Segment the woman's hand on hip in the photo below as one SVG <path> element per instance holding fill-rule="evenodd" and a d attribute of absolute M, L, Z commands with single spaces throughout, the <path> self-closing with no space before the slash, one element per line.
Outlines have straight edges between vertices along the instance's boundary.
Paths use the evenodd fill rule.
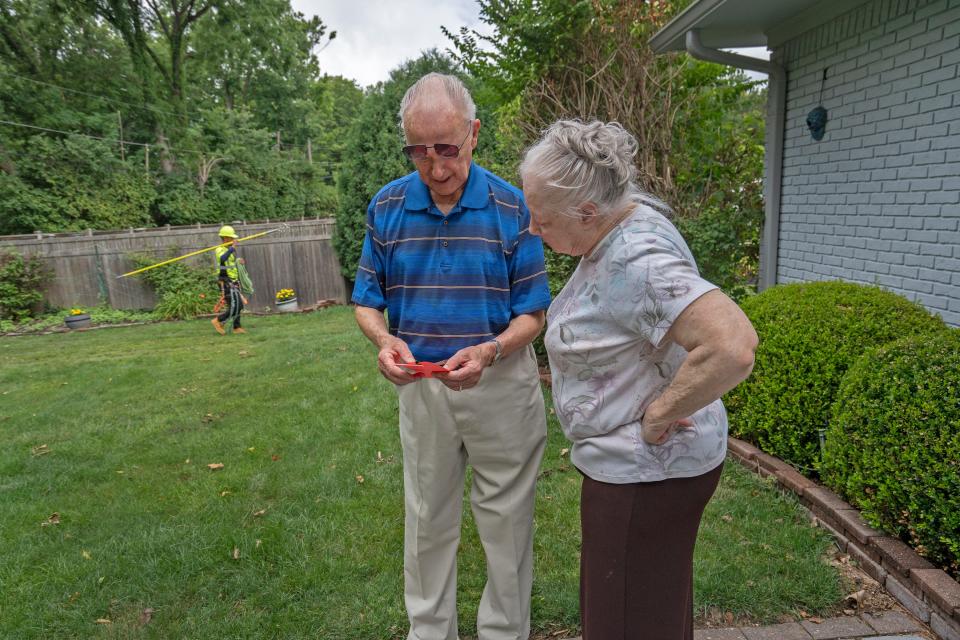
<path fill-rule="evenodd" d="M 683 429 L 691 429 L 695 427 L 693 421 L 690 417 L 668 422 L 657 422 L 654 420 L 648 420 L 646 413 L 641 421 L 641 434 L 646 443 L 656 445 L 662 445 L 675 433 Z"/>

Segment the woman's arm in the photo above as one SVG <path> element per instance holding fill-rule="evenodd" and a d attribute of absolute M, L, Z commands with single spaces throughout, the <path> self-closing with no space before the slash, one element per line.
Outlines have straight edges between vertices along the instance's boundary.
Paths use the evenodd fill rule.
<path fill-rule="evenodd" d="M 705 294 L 692 303 L 681 313 L 665 336 L 664 341 L 672 340 L 684 348 L 688 355 L 672 382 L 662 394 L 647 407 L 642 420 L 643 438 L 650 443 L 661 442 L 671 428 L 689 426 L 685 419 L 720 397 L 749 376 L 753 367 L 758 338 L 749 320 L 739 307 L 718 289 Z"/>

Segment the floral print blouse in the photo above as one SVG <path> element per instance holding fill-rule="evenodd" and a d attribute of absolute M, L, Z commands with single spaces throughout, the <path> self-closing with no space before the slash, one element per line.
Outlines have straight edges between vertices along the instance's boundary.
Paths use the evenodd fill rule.
<path fill-rule="evenodd" d="M 548 311 L 545 341 L 550 361 L 555 409 L 565 434 L 573 443 L 571 459 L 578 469 L 594 480 L 611 483 L 648 482 L 703 474 L 721 464 L 726 454 L 727 417 L 720 399 L 692 415 L 693 429 L 681 429 L 661 445 L 650 445 L 642 439 L 639 418 L 670 383 L 688 354 L 679 344 L 663 340 L 672 323 L 691 302 L 717 287 L 701 278 L 689 249 L 679 232 L 663 215 L 642 203 L 604 238 L 581 262 Z"/>

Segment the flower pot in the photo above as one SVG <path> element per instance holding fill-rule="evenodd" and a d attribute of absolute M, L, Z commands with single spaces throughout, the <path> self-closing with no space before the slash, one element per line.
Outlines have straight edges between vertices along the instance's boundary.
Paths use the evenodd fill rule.
<path fill-rule="evenodd" d="M 296 297 L 288 300 L 276 302 L 276 310 L 283 313 L 290 312 L 299 312 L 299 306 Z"/>
<path fill-rule="evenodd" d="M 89 314 L 83 313 L 85 314 L 78 314 L 66 316 L 65 321 L 66 326 L 70 329 L 77 329 L 89 327 L 91 323 L 91 318 Z"/>

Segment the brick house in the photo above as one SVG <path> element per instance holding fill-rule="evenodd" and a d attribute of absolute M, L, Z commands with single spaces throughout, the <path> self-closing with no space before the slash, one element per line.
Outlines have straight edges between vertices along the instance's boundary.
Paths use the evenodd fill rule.
<path fill-rule="evenodd" d="M 695 57 L 769 74 L 765 173 L 765 225 L 761 250 L 760 286 L 803 281 L 838 279 L 881 286 L 917 301 L 955 327 L 960 324 L 960 0 L 696 0 L 650 40 L 655 52 L 687 51 Z M 769 62 L 719 50 L 764 45 L 771 53 Z M 818 140 L 806 120 L 813 110 L 823 106 L 827 121 Z M 822 110 L 812 113 L 814 125 L 822 121 Z"/>

